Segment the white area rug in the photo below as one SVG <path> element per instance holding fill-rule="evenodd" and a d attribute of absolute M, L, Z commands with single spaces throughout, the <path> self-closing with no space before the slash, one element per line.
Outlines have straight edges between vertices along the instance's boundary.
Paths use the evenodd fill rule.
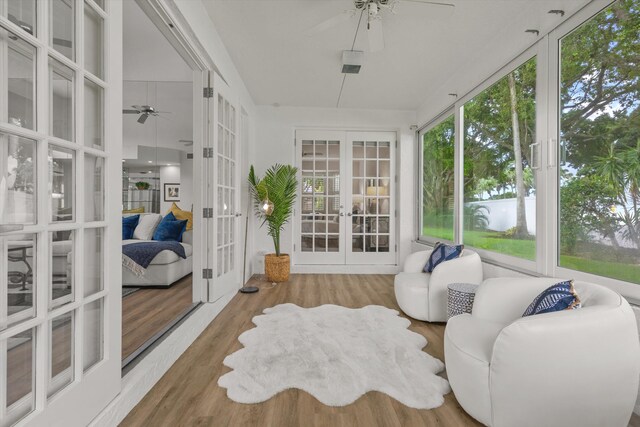
<path fill-rule="evenodd" d="M 420 350 L 428 343 L 424 337 L 407 329 L 411 321 L 399 316 L 397 311 L 373 304 L 356 310 L 330 304 L 304 310 L 293 304 L 284 304 L 263 310 L 265 314 L 252 318 L 257 327 L 241 334 L 238 340 L 246 347 L 224 358 L 224 364 L 234 370 L 220 377 L 218 384 L 226 389 L 229 399 L 241 403 L 256 403 L 265 401 L 281 391 L 291 388 L 303 389 L 328 406 L 344 406 L 350 404 L 369 391 L 383 392 L 411 408 L 430 409 L 441 405 L 450 388 L 446 380 L 436 375 L 444 369 L 444 363 Z"/>

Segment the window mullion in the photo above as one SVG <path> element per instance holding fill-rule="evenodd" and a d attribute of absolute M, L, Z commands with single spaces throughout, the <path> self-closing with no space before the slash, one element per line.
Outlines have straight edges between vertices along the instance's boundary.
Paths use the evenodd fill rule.
<path fill-rule="evenodd" d="M 464 106 L 457 102 L 454 109 L 454 163 L 454 242 L 457 244 L 463 244 L 464 214 Z"/>

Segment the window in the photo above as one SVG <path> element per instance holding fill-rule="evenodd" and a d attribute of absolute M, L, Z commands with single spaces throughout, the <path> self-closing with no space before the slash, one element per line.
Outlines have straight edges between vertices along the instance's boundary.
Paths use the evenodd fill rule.
<path fill-rule="evenodd" d="M 422 235 L 445 240 L 454 241 L 454 183 L 455 179 L 454 166 L 454 149 L 455 145 L 454 136 L 454 116 L 451 115 L 438 124 L 434 126 L 422 135 L 422 222 L 421 229 Z"/>
<path fill-rule="evenodd" d="M 625 0 L 613 4 L 560 40 L 560 99 L 559 124 L 560 156 L 558 180 L 560 191 L 559 220 L 559 266 L 640 284 L 640 152 L 640 70 L 637 65 L 640 41 L 640 5 L 637 1 Z"/>
<path fill-rule="evenodd" d="M 536 203 L 534 177 L 529 150 L 535 140 L 535 124 L 536 60 L 534 57 L 464 104 L 464 229 L 463 240 L 466 245 L 532 260 L 535 260 Z"/>
<path fill-rule="evenodd" d="M 476 90 L 462 96 L 454 105 L 454 113 L 421 133 L 422 153 L 420 224 L 419 234 L 428 240 L 445 239 L 463 243 L 480 251 L 486 260 L 545 275 L 600 282 L 637 300 L 640 296 L 640 274 L 640 70 L 637 65 L 640 56 L 640 3 L 636 0 L 618 0 L 603 8 L 604 2 L 594 2 L 564 22 Z M 459 211 L 460 222 L 453 224 Z"/>

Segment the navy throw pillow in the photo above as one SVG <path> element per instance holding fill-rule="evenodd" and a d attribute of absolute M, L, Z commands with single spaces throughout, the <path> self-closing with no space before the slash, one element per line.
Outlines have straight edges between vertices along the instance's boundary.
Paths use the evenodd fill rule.
<path fill-rule="evenodd" d="M 133 238 L 133 233 L 139 221 L 140 215 L 134 215 L 122 218 L 122 240 L 128 240 Z"/>
<path fill-rule="evenodd" d="M 443 262 L 451 260 L 457 258 L 463 253 L 464 245 L 447 245 L 441 242 L 437 242 L 426 264 L 423 269 L 423 272 L 432 273 L 436 266 Z"/>
<path fill-rule="evenodd" d="M 161 220 L 156 229 L 153 236 L 153 240 L 160 241 L 175 241 L 180 242 L 182 239 L 182 235 L 186 228 L 187 220 L 176 220 L 174 214 L 170 212 Z"/>
<path fill-rule="evenodd" d="M 546 289 L 536 297 L 523 313 L 522 317 L 539 314 L 572 309 L 580 308 L 581 302 L 574 289 L 573 280 L 569 280 L 555 284 Z"/>

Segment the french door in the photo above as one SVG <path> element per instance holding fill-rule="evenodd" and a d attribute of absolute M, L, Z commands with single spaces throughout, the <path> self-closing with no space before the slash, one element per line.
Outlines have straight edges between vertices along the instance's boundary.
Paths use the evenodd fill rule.
<path fill-rule="evenodd" d="M 121 125 L 111 112 L 120 112 L 119 90 L 121 75 L 117 65 L 122 53 L 117 34 L 121 34 L 121 3 L 89 0 L 26 0 L 20 1 L 0 0 L 0 426 L 5 427 L 20 422 L 25 425 L 86 426 L 120 391 L 120 335 L 121 331 L 120 256 L 120 155 Z M 107 63 L 106 58 L 114 58 L 115 63 Z"/>
<path fill-rule="evenodd" d="M 238 133 L 239 125 L 237 104 L 231 91 L 224 81 L 216 74 L 212 72 L 212 96 L 209 100 L 209 129 L 212 152 L 210 159 L 210 179 L 213 184 L 210 196 L 212 211 L 210 238 L 211 255 L 209 259 L 212 275 L 209 281 L 209 300 L 213 302 L 239 286 L 239 261 L 240 237 L 239 228 L 241 215 L 239 205 L 240 189 L 238 160 L 239 148 L 239 140 Z"/>
<path fill-rule="evenodd" d="M 299 170 L 299 187 L 294 246 L 296 264 L 396 264 L 395 225 L 395 156 L 396 136 L 395 132 L 363 132 L 316 130 L 297 130 L 296 135 L 296 153 Z"/>

